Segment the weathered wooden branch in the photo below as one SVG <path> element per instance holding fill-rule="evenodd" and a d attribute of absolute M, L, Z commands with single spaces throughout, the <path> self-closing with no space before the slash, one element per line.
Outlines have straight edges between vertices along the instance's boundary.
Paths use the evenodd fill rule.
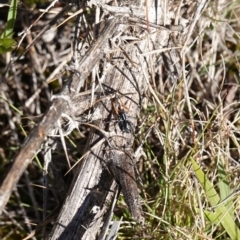
<path fill-rule="evenodd" d="M 82 60 L 80 64 L 81 74 L 74 72 L 71 76 L 64 88 L 61 94 L 54 96 L 51 104 L 48 110 L 45 114 L 42 119 L 39 123 L 32 131 L 21 148 L 20 152 L 17 155 L 11 169 L 4 180 L 1 187 L 0 192 L 0 215 L 3 209 L 7 202 L 10 196 L 13 189 L 21 176 L 23 172 L 36 154 L 40 151 L 42 143 L 46 137 L 50 134 L 53 129 L 57 127 L 56 123 L 63 113 L 71 115 L 74 115 L 75 113 L 80 114 L 87 110 L 90 106 L 90 102 L 89 97 L 86 101 L 86 94 L 81 95 L 75 90 L 78 89 L 83 85 L 84 81 L 88 76 L 98 60 L 103 56 L 104 47 L 108 41 L 107 35 L 102 35 L 98 40 L 93 46 L 94 51 L 89 51 L 86 55 Z M 112 31 L 116 24 L 116 20 L 112 19 L 107 23 L 111 26 L 107 30 Z M 83 104 L 78 105 L 78 102 L 83 102 Z M 106 24 L 106 29 L 108 26 Z"/>

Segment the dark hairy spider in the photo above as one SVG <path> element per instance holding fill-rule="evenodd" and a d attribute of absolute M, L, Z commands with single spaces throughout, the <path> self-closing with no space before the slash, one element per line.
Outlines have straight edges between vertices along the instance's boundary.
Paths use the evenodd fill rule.
<path fill-rule="evenodd" d="M 120 101 L 116 98 L 115 98 L 113 99 L 112 100 L 112 106 L 114 113 L 117 117 L 117 121 L 122 132 L 130 133 L 134 131 L 133 130 L 132 124 L 128 119 L 126 113 L 124 109 L 127 109 L 121 101 L 119 102 Z M 118 107 L 115 106 L 118 105 Z"/>

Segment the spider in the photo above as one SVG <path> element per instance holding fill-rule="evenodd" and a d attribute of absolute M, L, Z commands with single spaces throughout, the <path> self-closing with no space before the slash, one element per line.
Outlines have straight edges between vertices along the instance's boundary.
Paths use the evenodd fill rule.
<path fill-rule="evenodd" d="M 120 99 L 119 101 L 116 97 L 112 99 L 112 108 L 114 112 L 114 113 L 117 117 L 117 121 L 122 132 L 130 133 L 134 131 L 133 130 L 132 124 L 128 119 L 126 113 L 124 109 L 127 109 L 124 105 Z M 115 106 L 118 105 L 117 107 Z"/>

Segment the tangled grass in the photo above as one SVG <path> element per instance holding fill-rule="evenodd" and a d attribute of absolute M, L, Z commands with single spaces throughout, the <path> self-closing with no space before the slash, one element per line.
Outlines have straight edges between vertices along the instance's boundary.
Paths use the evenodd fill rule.
<path fill-rule="evenodd" d="M 136 132 L 135 143 L 138 177 L 146 224 L 143 228 L 132 222 L 124 200 L 121 196 L 116 211 L 116 219 L 123 215 L 124 218 L 118 233 L 118 239 L 231 239 L 240 239 L 240 193 L 239 179 L 240 175 L 240 122 L 239 107 L 240 103 L 239 74 L 239 23 L 239 1 L 217 1 L 210 3 L 208 7 L 189 34 L 189 40 L 184 43 L 178 43 L 182 48 L 180 54 L 182 71 L 183 75 L 177 83 L 173 83 L 171 75 L 165 67 L 163 59 L 159 59 L 158 72 L 152 72 L 151 86 L 155 93 L 147 92 L 144 98 L 141 114 L 138 120 L 138 128 Z M 46 98 L 49 94 L 49 89 L 44 85 L 33 83 L 30 88 L 28 83 L 30 76 L 34 77 L 27 61 L 21 61 L 17 66 L 15 70 L 2 85 L 1 96 L 1 117 L 0 126 L 1 132 L 0 145 L 1 173 L 5 173 L 5 166 L 14 155 L 19 144 L 23 140 L 25 132 L 31 128 L 33 118 L 24 118 L 23 116 L 35 116 L 41 113 L 46 106 Z M 29 167 L 14 193 L 8 206 L 8 210 L 2 216 L 0 232 L 2 239 L 20 239 L 33 228 L 29 222 L 39 222 L 41 211 L 41 188 L 34 187 L 31 183 L 41 185 L 41 156 L 39 163 L 35 162 Z M 45 90 L 34 100 L 34 104 L 26 104 L 31 96 L 41 88 Z M 68 57 L 67 46 L 60 46 L 59 50 L 62 61 Z M 73 132 L 68 141 L 85 144 L 84 139 L 78 139 L 77 134 Z M 61 33 L 63 38 L 71 31 L 69 26 Z M 4 68 L 4 57 L 1 57 L 1 73 Z M 50 75 L 51 64 L 43 73 Z M 54 90 L 60 86 L 53 83 L 50 87 Z M 54 205 L 54 200 L 50 198 L 50 204 Z"/>

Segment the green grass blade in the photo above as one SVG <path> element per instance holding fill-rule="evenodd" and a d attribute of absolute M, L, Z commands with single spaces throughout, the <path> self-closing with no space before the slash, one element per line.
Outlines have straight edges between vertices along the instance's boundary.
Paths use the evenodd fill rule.
<path fill-rule="evenodd" d="M 8 14 L 7 23 L 6 29 L 5 30 L 1 37 L 2 38 L 11 38 L 13 34 L 13 31 L 16 19 L 17 13 L 17 9 L 18 1 L 16 0 L 12 0 L 10 6 Z"/>
<path fill-rule="evenodd" d="M 219 180 L 218 185 L 220 193 L 221 199 L 222 200 L 226 198 L 231 194 L 231 190 L 229 186 L 229 183 L 226 172 L 224 168 L 223 162 L 220 158 L 219 160 L 218 167 L 218 172 Z M 232 198 L 228 198 L 230 199 L 225 203 L 226 208 L 227 208 L 229 213 L 233 216 L 233 209 L 230 207 L 233 206 L 233 202 Z"/>
<path fill-rule="evenodd" d="M 215 212 L 210 214 L 206 211 L 205 213 L 208 218 L 213 224 L 220 223 L 224 228 L 231 238 L 231 239 L 236 240 L 240 239 L 240 231 L 234 221 L 234 220 L 229 213 L 228 210 L 223 203 L 214 208 Z M 206 176 L 201 169 L 199 165 L 195 162 L 193 158 L 191 158 L 192 165 L 195 173 L 202 187 L 203 188 L 209 202 L 212 207 L 216 206 L 220 201 L 220 198 L 218 194 L 214 188 L 212 184 L 207 178 Z"/>
<path fill-rule="evenodd" d="M 17 13 L 17 9 L 18 1 L 16 0 L 12 0 L 9 8 L 7 20 L 7 24 L 5 29 L 0 38 L 0 54 L 2 54 L 13 50 L 16 46 L 16 41 L 12 39 L 14 26 L 15 24 Z"/>
<path fill-rule="evenodd" d="M 16 41 L 10 38 L 0 38 L 0 54 L 2 54 L 13 50 L 16 46 Z"/>
<path fill-rule="evenodd" d="M 14 106 L 14 104 L 13 104 L 9 101 L 3 97 L 2 96 L 1 94 L 0 97 L 0 98 L 6 102 L 7 102 L 10 107 L 16 112 L 22 116 L 23 116 L 23 114 L 19 109 Z"/>

